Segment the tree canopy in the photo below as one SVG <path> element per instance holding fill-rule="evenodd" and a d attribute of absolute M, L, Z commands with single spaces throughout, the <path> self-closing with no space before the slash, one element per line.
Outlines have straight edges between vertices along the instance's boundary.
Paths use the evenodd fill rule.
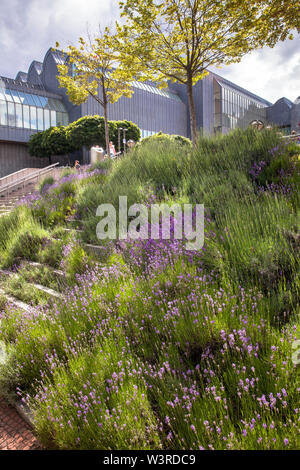
<path fill-rule="evenodd" d="M 107 152 L 109 148 L 108 107 L 108 103 L 114 103 L 122 96 L 131 97 L 133 91 L 131 85 L 133 78 L 133 71 L 132 67 L 126 67 L 124 62 L 122 67 L 119 67 L 119 55 L 116 46 L 115 35 L 110 32 L 109 28 L 105 28 L 104 32 L 100 33 L 100 37 L 87 40 L 79 37 L 79 47 L 69 45 L 67 53 L 68 58 L 65 64 L 58 66 L 59 73 L 58 78 L 61 87 L 65 88 L 71 102 L 78 105 L 84 103 L 90 96 L 98 102 L 102 107 L 104 112 L 106 145 Z"/>
<path fill-rule="evenodd" d="M 117 22 L 119 47 L 128 63 L 129 55 L 144 77 L 155 80 L 162 86 L 166 86 L 169 80 L 187 85 L 192 138 L 195 142 L 196 132 L 196 115 L 192 87 L 208 73 L 207 68 L 212 65 L 219 66 L 237 62 L 248 52 L 266 45 L 272 47 L 280 40 L 292 37 L 292 29 L 300 30 L 300 3 L 283 0 L 253 1 L 249 2 L 238 0 L 164 0 L 164 2 L 155 0 L 124 0 L 120 2 L 121 15 L 125 20 L 125 25 L 121 27 Z"/>

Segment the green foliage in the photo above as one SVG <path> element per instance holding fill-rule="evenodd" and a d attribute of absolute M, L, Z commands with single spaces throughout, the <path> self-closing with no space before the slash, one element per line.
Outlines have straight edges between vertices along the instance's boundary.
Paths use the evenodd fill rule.
<path fill-rule="evenodd" d="M 173 135 L 165 134 L 161 132 L 159 132 L 155 134 L 154 135 L 143 138 L 139 145 L 137 146 L 141 146 L 149 142 L 152 142 L 156 144 L 163 143 L 167 144 L 167 145 L 173 141 L 177 142 L 178 143 L 191 149 L 192 145 L 191 141 L 187 138 L 179 135 Z"/>
<path fill-rule="evenodd" d="M 58 199 L 71 198 L 83 225 L 85 241 L 94 241 L 96 225 L 95 208 L 104 201 L 117 205 L 119 195 L 128 195 L 128 202 L 205 203 L 205 246 L 196 256 L 183 254 L 173 244 L 137 243 L 124 248 L 111 242 L 103 245 L 105 265 L 91 261 L 74 232 L 65 234 L 59 225 L 50 235 L 64 240 L 48 240 L 36 251 L 39 260 L 64 270 L 71 286 L 64 299 L 47 309 L 46 315 L 25 316 L 1 303 L 0 337 L 7 355 L 0 365 L 0 386 L 2 393 L 10 394 L 19 386 L 34 415 L 36 430 L 45 447 L 64 449 L 199 449 L 277 450 L 299 448 L 298 418 L 299 366 L 295 340 L 299 335 L 300 262 L 299 255 L 299 209 L 296 184 L 292 194 L 274 193 L 266 184 L 281 182 L 277 179 L 284 168 L 286 185 L 297 179 L 298 148 L 288 149 L 286 154 L 276 149 L 279 143 L 277 133 L 249 130 L 215 138 L 200 138 L 195 147 L 187 150 L 172 138 L 151 139 L 138 146 L 119 161 L 110 162 L 105 174 L 90 176 L 75 183 L 76 176 L 70 175 L 54 189 Z M 38 225 L 25 207 L 0 218 L 0 257 L 5 257 L 13 239 L 28 219 L 32 227 Z M 51 286 L 54 281 L 51 271 L 32 272 L 24 267 L 20 269 L 22 284 L 16 286 L 19 295 L 27 295 L 27 282 L 40 280 Z M 44 204 L 50 214 L 54 210 L 43 193 Z M 266 164 L 257 175 L 252 172 L 263 160 Z"/>
<path fill-rule="evenodd" d="M 53 184 L 54 182 L 54 178 L 51 176 L 47 176 L 49 177 L 44 178 L 40 183 L 38 188 L 40 193 L 42 193 L 45 187 L 47 187 Z"/>
<path fill-rule="evenodd" d="M 7 217 L 6 221 L 0 219 L 0 231 L 1 235 L 0 256 L 0 266 L 5 267 L 10 267 L 21 259 L 35 260 L 39 249 L 44 244 L 46 243 L 49 237 L 49 233 L 38 224 L 26 209 L 21 208 Z"/>
<path fill-rule="evenodd" d="M 43 133 L 48 133 L 48 130 L 45 131 L 36 133 L 31 135 L 29 139 L 28 146 L 29 154 L 33 156 L 43 158 L 51 156 L 50 150 L 44 146 L 44 141 L 45 141 L 44 137 L 47 135 Z"/>
<path fill-rule="evenodd" d="M 97 116 L 85 116 L 71 123 L 67 126 L 53 127 L 44 131 L 31 135 L 29 142 L 29 153 L 34 156 L 41 157 L 50 157 L 56 155 L 64 155 L 80 149 L 85 146 L 90 147 L 97 144 L 106 149 L 105 136 L 105 128 L 104 117 L 95 115 Z M 116 148 L 118 144 L 118 136 L 117 127 L 128 128 L 126 135 L 127 140 L 131 139 L 138 143 L 140 136 L 140 130 L 137 125 L 129 121 L 108 121 L 108 126 L 110 138 L 113 142 Z M 121 134 L 121 143 L 123 138 L 123 134 Z"/>
<path fill-rule="evenodd" d="M 65 126 L 60 126 L 58 127 L 52 127 L 42 132 L 38 132 L 31 135 L 29 140 L 28 147 L 30 155 L 42 158 L 46 157 L 50 157 L 56 155 L 64 155 L 69 153 L 75 150 L 73 143 L 67 139 L 66 128 Z"/>
<path fill-rule="evenodd" d="M 115 124 L 115 132 L 113 136 L 112 134 L 111 140 L 112 140 L 114 144 L 116 149 L 118 148 L 118 133 L 117 128 L 127 129 L 126 134 L 126 140 L 132 140 L 136 143 L 140 140 L 141 136 L 141 132 L 137 125 L 130 121 L 126 120 L 120 121 L 122 120 L 118 121 L 113 121 Z M 121 141 L 121 148 L 123 148 L 122 142 L 123 138 L 123 132 L 122 130 L 120 135 Z"/>
<path fill-rule="evenodd" d="M 106 147 L 105 142 L 105 134 L 104 117 L 100 116 L 85 116 L 67 126 L 67 131 L 68 141 L 73 143 L 77 150 L 84 146 L 89 147 L 96 144 Z M 108 121 L 109 131 L 109 135 L 114 135 L 116 131 L 116 126 L 114 121 Z"/>

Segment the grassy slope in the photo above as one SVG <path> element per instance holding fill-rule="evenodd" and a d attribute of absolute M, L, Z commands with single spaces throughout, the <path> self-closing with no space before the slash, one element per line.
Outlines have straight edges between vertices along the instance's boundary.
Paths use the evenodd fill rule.
<path fill-rule="evenodd" d="M 274 133 L 249 131 L 215 139 L 201 139 L 194 151 L 171 142 L 149 143 L 114 165 L 106 176 L 95 174 L 78 182 L 72 176 L 34 203 L 31 209 L 23 209 L 0 221 L 1 244 L 0 259 L 3 266 L 11 266 L 20 255 L 20 247 L 26 240 L 24 258 L 46 260 L 48 264 L 65 269 L 71 286 L 64 301 L 46 310 L 46 316 L 29 319 L 9 309 L 2 314 L 1 339 L 7 344 L 8 360 L 1 367 L 1 384 L 6 393 L 16 392 L 26 396 L 35 416 L 37 430 L 44 444 L 61 448 L 150 449 L 266 449 L 299 448 L 298 422 L 299 368 L 293 362 L 293 343 L 299 332 L 299 173 L 296 147 L 283 147 Z M 204 249 L 199 253 L 186 253 L 183 243 L 158 241 L 125 243 L 117 250 L 110 244 L 106 244 L 104 268 L 89 259 L 79 242 L 71 238 L 62 243 L 44 242 L 59 233 L 58 226 L 75 213 L 82 218 L 84 241 L 96 242 L 96 208 L 101 202 L 118 204 L 118 195 L 128 195 L 128 204 L 141 201 L 204 203 L 206 208 L 206 236 Z M 16 220 L 22 220 L 20 233 L 15 229 Z"/>

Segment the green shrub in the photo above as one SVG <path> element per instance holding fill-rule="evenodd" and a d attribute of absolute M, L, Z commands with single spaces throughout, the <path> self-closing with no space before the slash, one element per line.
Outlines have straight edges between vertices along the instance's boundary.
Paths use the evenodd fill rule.
<path fill-rule="evenodd" d="M 50 186 L 54 183 L 54 178 L 52 176 L 48 176 L 40 182 L 39 187 L 39 192 L 42 193 L 45 187 Z"/>
<path fill-rule="evenodd" d="M 192 144 L 191 140 L 185 137 L 179 135 L 175 135 L 165 134 L 161 132 L 159 132 L 151 136 L 146 137 L 142 139 L 138 146 L 142 146 L 150 142 L 153 142 L 157 144 L 162 143 L 170 144 L 170 143 L 174 141 L 182 146 L 187 148 L 190 149 L 192 148 Z"/>
<path fill-rule="evenodd" d="M 46 243 L 49 238 L 49 233 L 34 219 L 26 208 L 21 208 L 11 214 L 6 221 L 4 220 L 0 220 L 0 230 L 2 234 L 6 228 L 6 233 L 1 237 L 0 254 L 0 265 L 3 267 L 7 267 L 11 266 L 19 260 L 22 259 L 35 260 L 39 249 L 42 245 Z"/>

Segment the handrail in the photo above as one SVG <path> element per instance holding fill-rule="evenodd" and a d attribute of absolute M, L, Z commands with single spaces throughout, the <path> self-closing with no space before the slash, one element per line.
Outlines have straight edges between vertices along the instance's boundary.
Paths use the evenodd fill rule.
<path fill-rule="evenodd" d="M 20 185 L 21 184 L 23 184 L 23 188 L 24 187 L 26 183 L 27 183 L 33 179 L 37 178 L 47 173 L 53 169 L 58 165 L 59 165 L 59 162 L 56 163 L 48 166 L 39 170 L 28 176 L 27 177 L 21 178 L 11 183 L 5 185 L 1 188 L 0 189 L 0 194 L 5 192 L 9 193 L 13 188 Z"/>
<path fill-rule="evenodd" d="M 284 139 L 289 139 L 294 140 L 292 139 L 300 137 L 300 134 L 295 134 L 291 135 L 286 135 L 281 137 Z"/>
<path fill-rule="evenodd" d="M 32 170 L 29 168 L 24 168 L 8 175 L 4 176 L 0 178 L 0 186 L 1 188 L 1 183 L 4 181 L 6 181 L 21 173 L 25 173 L 29 171 L 27 170 Z"/>

